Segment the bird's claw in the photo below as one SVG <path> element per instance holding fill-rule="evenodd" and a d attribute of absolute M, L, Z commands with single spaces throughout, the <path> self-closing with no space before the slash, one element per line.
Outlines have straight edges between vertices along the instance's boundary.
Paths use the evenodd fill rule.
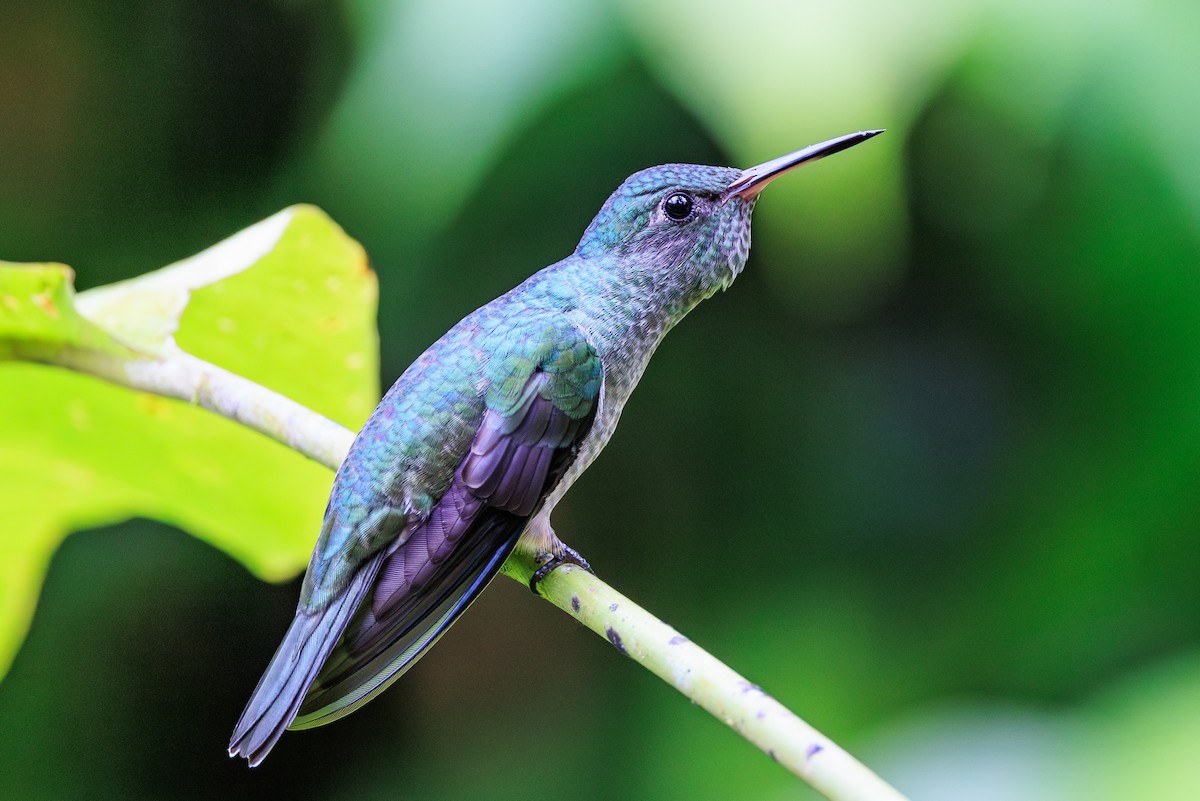
<path fill-rule="evenodd" d="M 561 543 L 561 551 L 557 553 L 549 553 L 545 555 L 546 559 L 530 578 L 529 587 L 534 594 L 538 594 L 538 584 L 555 569 L 565 564 L 574 565 L 594 574 L 594 572 L 585 558 L 574 549 Z"/>

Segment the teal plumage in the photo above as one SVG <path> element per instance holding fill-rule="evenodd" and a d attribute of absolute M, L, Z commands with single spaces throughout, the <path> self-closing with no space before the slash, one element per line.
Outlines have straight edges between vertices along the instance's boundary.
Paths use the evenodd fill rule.
<path fill-rule="evenodd" d="M 235 728 L 229 751 L 258 764 L 287 728 L 305 728 L 330 722 L 368 702 L 411 666 L 461 614 L 498 570 L 521 537 L 549 566 L 575 555 L 555 537 L 548 518 L 560 498 L 606 444 L 626 402 L 659 342 L 695 305 L 731 283 L 744 266 L 750 248 L 750 216 L 758 193 L 768 181 L 797 165 L 861 142 L 878 132 L 865 132 L 829 141 L 750 170 L 669 164 L 635 173 L 604 203 L 573 254 L 464 318 L 421 355 L 397 380 L 364 426 L 338 472 L 292 624 Z"/>

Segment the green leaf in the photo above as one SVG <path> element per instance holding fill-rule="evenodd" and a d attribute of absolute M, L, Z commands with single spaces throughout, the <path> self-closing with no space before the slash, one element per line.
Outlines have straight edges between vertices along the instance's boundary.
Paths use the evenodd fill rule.
<path fill-rule="evenodd" d="M 19 358 L 45 358 L 65 346 L 77 346 L 118 354 L 126 353 L 126 349 L 78 313 L 74 305 L 73 272 L 63 264 L 19 264 L 0 261 L 0 360 Z"/>
<path fill-rule="evenodd" d="M 0 483 L 0 668 L 5 671 L 26 630 L 49 559 L 68 532 L 140 516 L 169 522 L 223 549 L 266 580 L 294 576 L 305 563 L 317 530 L 332 476 L 328 470 L 253 430 L 186 403 L 130 390 L 60 367 L 0 360 Z M 141 277 L 73 296 L 70 269 L 56 265 L 0 265 L 0 357 L 47 361 L 65 347 L 148 360 L 178 348 L 271 388 L 351 428 L 358 428 L 378 399 L 375 309 L 377 286 L 362 249 L 318 209 L 293 206 L 190 259 Z"/>

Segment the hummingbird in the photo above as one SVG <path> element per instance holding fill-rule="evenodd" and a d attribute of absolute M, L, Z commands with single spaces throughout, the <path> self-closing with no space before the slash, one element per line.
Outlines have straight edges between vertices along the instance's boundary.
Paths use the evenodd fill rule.
<path fill-rule="evenodd" d="M 627 401 L 663 336 L 700 302 L 729 287 L 745 266 L 750 247 L 751 215 L 759 193 L 769 182 L 796 167 L 859 144 L 883 131 L 870 129 L 834 138 L 748 169 L 679 164 L 656 166 L 633 174 L 606 200 L 572 254 L 463 318 L 404 371 L 363 426 L 337 472 L 316 544 L 304 579 L 295 617 L 236 725 L 228 752 L 259 765 L 286 729 L 306 729 L 333 722 L 373 699 L 412 666 L 471 604 L 518 545 L 535 555 L 539 568 L 530 581 L 531 588 L 562 563 L 588 564 L 557 537 L 549 521 L 553 508 L 609 441 Z"/>

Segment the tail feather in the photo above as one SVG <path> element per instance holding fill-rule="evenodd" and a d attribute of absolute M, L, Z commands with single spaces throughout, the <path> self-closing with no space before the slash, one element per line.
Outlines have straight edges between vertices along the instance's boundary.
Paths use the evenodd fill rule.
<path fill-rule="evenodd" d="M 376 618 L 370 604 L 365 604 L 310 689 L 291 728 L 304 729 L 327 724 L 354 711 L 386 689 L 422 656 L 458 618 L 491 580 L 512 550 L 524 526 L 525 520 L 507 513 L 487 513 L 473 540 L 463 545 L 435 574 L 431 580 Z"/>
<path fill-rule="evenodd" d="M 228 750 L 230 756 L 244 756 L 252 767 L 261 762 L 293 720 L 307 692 L 371 587 L 384 556 L 380 553 L 362 566 L 342 593 L 324 609 L 315 612 L 300 609 L 250 699 L 235 728 Z"/>

